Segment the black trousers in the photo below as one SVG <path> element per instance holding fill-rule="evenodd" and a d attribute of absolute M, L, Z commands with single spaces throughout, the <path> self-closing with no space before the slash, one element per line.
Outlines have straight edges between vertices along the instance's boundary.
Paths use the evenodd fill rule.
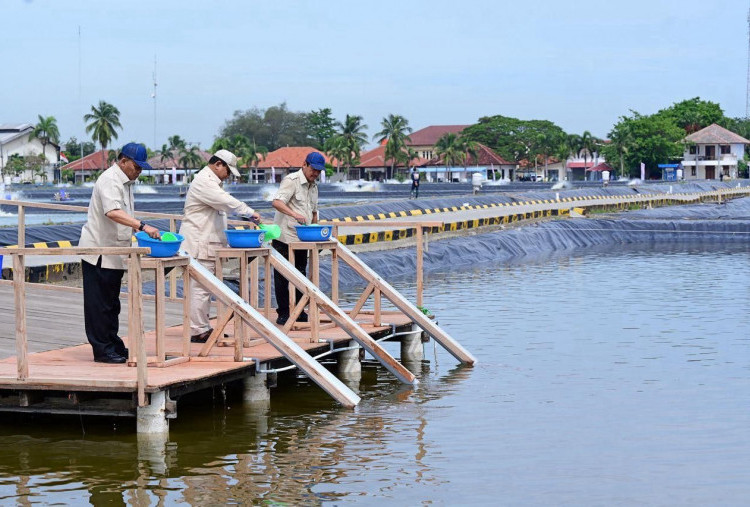
<path fill-rule="evenodd" d="M 121 306 L 119 297 L 124 270 L 118 269 L 101 268 L 101 255 L 95 266 L 83 260 L 82 262 L 85 331 L 88 340 L 92 347 L 95 358 L 101 357 L 107 354 L 115 353 L 126 356 L 127 350 L 122 340 L 118 335 Z"/>
<path fill-rule="evenodd" d="M 416 198 L 418 198 L 419 191 L 419 187 L 418 183 L 412 182 L 410 194 L 412 194 L 416 193 Z"/>
<path fill-rule="evenodd" d="M 289 316 L 290 311 L 289 304 L 289 283 L 278 271 L 274 270 L 274 286 L 277 305 L 277 314 L 280 316 Z M 306 270 L 308 258 L 307 251 L 301 250 L 294 251 L 294 264 L 297 270 L 306 276 Z M 287 260 L 289 253 L 289 248 L 287 244 L 277 240 L 272 240 L 272 246 Z M 295 291 L 295 303 L 301 299 L 302 294 L 297 288 Z"/>

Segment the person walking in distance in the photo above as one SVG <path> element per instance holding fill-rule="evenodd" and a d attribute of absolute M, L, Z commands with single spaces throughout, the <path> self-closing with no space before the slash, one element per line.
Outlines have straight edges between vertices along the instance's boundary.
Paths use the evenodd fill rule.
<path fill-rule="evenodd" d="M 416 168 L 413 168 L 410 176 L 411 178 L 411 187 L 410 198 L 414 197 L 418 199 L 419 189 L 420 177 L 419 173 Z"/>

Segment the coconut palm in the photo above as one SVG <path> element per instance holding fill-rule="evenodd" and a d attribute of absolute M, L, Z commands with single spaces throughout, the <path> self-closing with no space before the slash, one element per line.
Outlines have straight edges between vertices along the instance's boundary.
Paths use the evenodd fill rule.
<path fill-rule="evenodd" d="M 391 161 L 390 175 L 386 174 L 386 179 L 393 176 L 395 163 L 403 159 L 406 147 L 406 143 L 412 141 L 408 134 L 412 132 L 412 128 L 408 125 L 408 120 L 402 116 L 390 114 L 381 120 L 381 130 L 372 137 L 380 143 L 387 139 L 385 150 L 385 159 Z"/>
<path fill-rule="evenodd" d="M 326 140 L 323 149 L 330 159 L 336 159 L 336 174 L 340 172 L 341 161 L 346 162 L 348 167 L 350 167 L 349 163 L 351 159 L 351 152 L 346 139 L 341 133 L 337 133 Z"/>
<path fill-rule="evenodd" d="M 236 154 L 238 155 L 248 170 L 248 182 L 250 182 L 251 167 L 257 167 L 257 165 L 269 151 L 263 146 L 257 146 L 254 140 L 245 146 L 240 147 Z"/>
<path fill-rule="evenodd" d="M 201 166 L 204 162 L 203 158 L 199 152 L 199 148 L 194 145 L 189 148 L 183 148 L 180 152 L 179 164 L 187 170 L 189 175 L 189 169 L 196 169 Z"/>
<path fill-rule="evenodd" d="M 440 137 L 436 143 L 436 153 L 441 158 L 447 169 L 448 175 L 448 182 L 452 181 L 452 171 L 449 171 L 451 167 L 462 164 L 466 158 L 466 154 L 463 143 L 459 140 L 459 136 L 457 134 L 449 132 Z"/>
<path fill-rule="evenodd" d="M 584 157 L 584 175 L 587 168 L 587 156 L 591 154 L 593 162 L 593 154 L 595 150 L 596 142 L 596 138 L 587 130 L 582 133 L 581 139 L 581 145 Z"/>
<path fill-rule="evenodd" d="M 50 142 L 55 143 L 59 143 L 59 130 L 54 116 L 44 117 L 38 114 L 38 122 L 34 127 L 28 139 L 39 139 L 42 144 L 42 157 L 46 158 L 46 147 Z"/>
<path fill-rule="evenodd" d="M 357 115 L 349 115 L 347 114 L 343 123 L 337 121 L 337 126 L 340 131 L 338 135 L 340 136 L 347 153 L 345 154 L 343 159 L 346 163 L 347 167 L 350 167 L 358 161 L 362 147 L 366 145 L 367 141 L 367 136 L 364 131 L 369 127 L 362 123 L 364 117 Z"/>
<path fill-rule="evenodd" d="M 168 144 L 163 144 L 160 151 L 160 162 L 162 166 L 163 172 L 163 183 L 166 183 L 166 166 L 165 162 L 171 158 L 171 153 Z"/>
<path fill-rule="evenodd" d="M 91 113 L 84 115 L 84 121 L 90 122 L 85 128 L 86 132 L 92 135 L 93 142 L 100 144 L 102 150 L 105 150 L 113 139 L 117 139 L 118 135 L 116 131 L 117 128 L 122 128 L 119 118 L 120 111 L 111 104 L 100 100 L 97 108 L 91 105 Z M 104 163 L 104 154 L 102 151 L 102 159 Z"/>

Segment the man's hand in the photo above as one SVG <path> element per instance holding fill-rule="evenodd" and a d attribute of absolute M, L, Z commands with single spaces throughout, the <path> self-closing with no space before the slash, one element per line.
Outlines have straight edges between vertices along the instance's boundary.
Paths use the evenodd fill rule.
<path fill-rule="evenodd" d="M 306 225 L 306 218 L 304 215 L 297 213 L 293 213 L 291 216 L 301 225 Z"/>
<path fill-rule="evenodd" d="M 160 239 L 160 233 L 158 229 L 154 227 L 149 225 L 145 225 L 143 231 L 147 233 L 152 239 Z"/>

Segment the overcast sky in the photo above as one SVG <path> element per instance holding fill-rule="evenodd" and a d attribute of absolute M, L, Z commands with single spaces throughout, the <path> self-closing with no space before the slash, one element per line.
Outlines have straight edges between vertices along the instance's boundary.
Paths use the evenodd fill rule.
<path fill-rule="evenodd" d="M 433 124 L 471 124 L 483 116 L 500 114 L 525 119 L 549 119 L 570 133 L 590 132 L 604 138 L 614 123 L 631 109 L 647 115 L 678 101 L 698 96 L 719 103 L 728 116 L 745 116 L 748 48 L 748 0 L 631 0 L 627 1 L 477 0 L 318 1 L 186 0 L 1 0 L 0 13 L 0 123 L 36 123 L 38 114 L 56 117 L 63 141 L 73 136 L 86 138 L 82 116 L 101 99 L 119 107 L 123 128 L 115 145 L 135 140 L 156 148 L 176 134 L 207 149 L 226 120 L 237 110 L 269 107 L 285 101 L 293 112 L 330 107 L 339 121 L 347 114 L 363 115 L 371 135 L 379 129 L 380 120 L 389 113 L 404 115 L 415 130 Z M 155 123 L 152 75 L 157 58 L 157 90 Z"/>

